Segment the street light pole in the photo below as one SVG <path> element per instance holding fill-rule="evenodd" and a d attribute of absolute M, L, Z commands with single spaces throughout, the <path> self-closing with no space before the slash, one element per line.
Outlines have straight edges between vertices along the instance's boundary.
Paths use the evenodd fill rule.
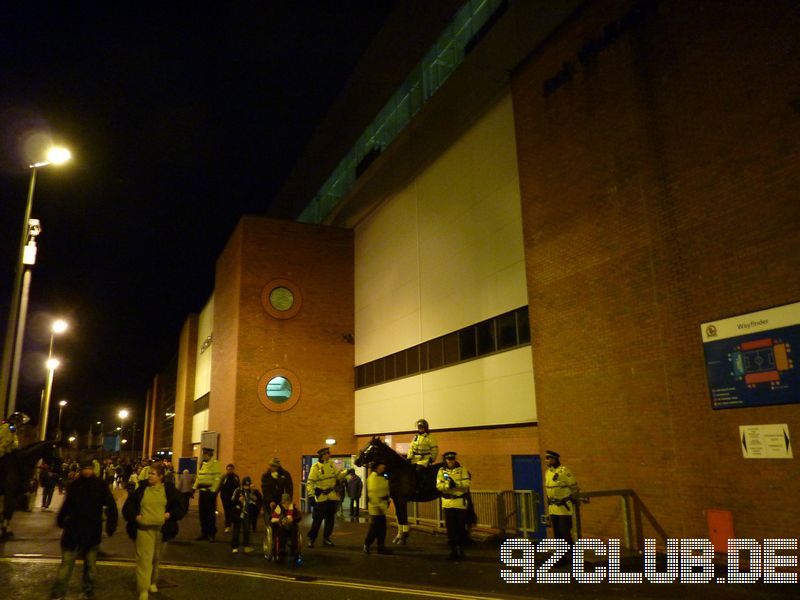
<path fill-rule="evenodd" d="M 57 425 L 57 439 L 60 440 L 62 436 L 61 429 L 61 421 L 63 408 L 67 403 L 66 399 L 59 401 L 58 423 Z"/>
<path fill-rule="evenodd" d="M 60 164 L 70 159 L 69 150 L 52 148 L 48 154 L 48 160 L 30 165 L 31 174 L 20 240 L 19 254 L 15 272 L 15 277 L 4 344 L 2 365 L 0 372 L 0 417 L 5 417 L 14 410 L 16 402 L 16 390 L 12 391 L 10 383 L 13 378 L 18 376 L 20 361 L 14 361 L 14 349 L 19 338 L 24 338 L 24 324 L 25 318 L 21 316 L 20 310 L 22 298 L 23 278 L 25 270 L 25 250 L 28 240 L 37 169 L 52 164 Z"/>
<path fill-rule="evenodd" d="M 46 432 L 49 410 L 49 405 L 53 382 L 55 369 L 59 367 L 60 361 L 55 358 L 50 358 L 46 363 L 48 371 L 48 376 L 44 396 L 44 400 L 43 413 L 40 422 L 40 441 L 44 441 L 46 438 Z"/>

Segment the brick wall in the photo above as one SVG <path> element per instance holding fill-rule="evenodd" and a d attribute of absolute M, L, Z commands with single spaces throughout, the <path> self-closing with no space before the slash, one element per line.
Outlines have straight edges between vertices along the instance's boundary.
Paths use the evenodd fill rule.
<path fill-rule="evenodd" d="M 353 346 L 343 338 L 354 329 L 353 231 L 248 216 L 243 218 L 217 266 L 210 422 L 210 429 L 227 427 L 232 437 L 221 437 L 220 461 L 235 462 L 239 475 L 261 476 L 272 456 L 279 456 L 298 485 L 300 479 L 301 455 L 316 453 L 328 436 L 337 439 L 335 453 L 346 454 L 355 451 L 353 399 Z M 266 372 L 278 368 L 289 369 L 298 379 L 302 388 L 300 401 L 286 412 L 271 412 L 259 400 L 258 381 Z M 302 308 L 294 318 L 283 320 L 272 317 L 262 308 L 261 297 L 264 286 L 273 279 L 288 279 L 301 290 Z"/>
<path fill-rule="evenodd" d="M 707 1 L 648 3 L 656 7 L 640 23 L 627 19 L 619 36 L 606 27 L 618 18 L 632 15 L 633 2 L 588 3 L 515 73 L 513 87 L 541 446 L 559 450 L 585 489 L 634 488 L 670 537 L 707 536 L 704 509 L 732 510 L 736 537 L 796 537 L 800 535 L 798 460 L 744 460 L 738 443 L 738 427 L 745 424 L 787 423 L 796 438 L 800 435 L 799 405 L 712 411 L 706 381 L 699 323 L 800 300 L 800 19 L 794 2 L 724 3 Z M 618 531 L 618 508 L 597 502 L 585 510 L 585 534 L 614 535 Z M 593 39 L 589 60 L 581 62 L 577 52 Z"/>

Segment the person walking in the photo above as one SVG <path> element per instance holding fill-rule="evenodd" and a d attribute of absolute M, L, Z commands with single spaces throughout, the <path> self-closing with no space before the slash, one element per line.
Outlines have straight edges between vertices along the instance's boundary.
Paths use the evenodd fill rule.
<path fill-rule="evenodd" d="M 57 525 L 64 530 L 61 539 L 62 560 L 50 596 L 54 600 L 65 599 L 70 578 L 79 552 L 83 553 L 84 563 L 82 585 L 82 598 L 89 599 L 94 598 L 95 575 L 95 565 L 102 534 L 104 509 L 106 517 L 106 533 L 110 538 L 116 530 L 118 518 L 117 506 L 108 487 L 94 475 L 92 459 L 83 459 L 80 464 L 79 477 L 68 486 L 66 496 L 56 519 Z"/>
<path fill-rule="evenodd" d="M 240 488 L 240 481 L 238 476 L 235 472 L 235 464 L 227 464 L 225 473 L 222 477 L 219 488 L 219 495 L 223 506 L 225 526 L 225 533 L 230 532 L 233 521 L 233 505 L 232 498 L 235 491 Z"/>
<path fill-rule="evenodd" d="M 165 470 L 162 463 L 151 465 L 147 481 L 142 483 L 128 498 L 123 507 L 123 515 L 127 523 L 126 528 L 128 534 L 135 542 L 137 592 L 139 600 L 148 600 L 149 592 L 156 593 L 160 560 L 167 542 L 178 534 L 178 522 L 184 515 L 183 500 L 180 494 L 172 484 L 164 482 Z"/>
<path fill-rule="evenodd" d="M 201 528 L 201 533 L 195 541 L 207 540 L 213 542 L 217 533 L 216 520 L 216 505 L 217 493 L 221 479 L 220 462 L 214 458 L 214 448 L 207 447 L 202 449 L 202 461 L 194 485 L 194 489 L 199 491 L 198 505 Z"/>
<path fill-rule="evenodd" d="M 463 559 L 467 533 L 467 497 L 470 487 L 470 472 L 456 460 L 457 453 L 451 451 L 442 455 L 446 463 L 438 470 L 436 485 L 442 498 L 448 541 L 451 551 L 449 558 L 453 560 Z"/>
<path fill-rule="evenodd" d="M 42 490 L 42 510 L 49 510 L 55 488 L 58 482 L 58 477 L 53 468 L 46 463 L 42 465 L 40 476 L 40 483 Z"/>
<path fill-rule="evenodd" d="M 260 509 L 261 498 L 257 491 L 251 487 L 252 480 L 249 476 L 245 476 L 241 481 L 241 485 L 233 492 L 231 502 L 231 510 L 233 522 L 232 549 L 232 553 L 238 553 L 240 549 L 240 533 L 244 548 L 244 553 L 251 553 L 254 548 L 250 545 L 251 529 L 251 520 L 255 509 Z"/>
<path fill-rule="evenodd" d="M 547 469 L 545 473 L 545 491 L 548 501 L 548 520 L 553 532 L 553 537 L 565 540 L 568 544 L 572 545 L 572 517 L 579 490 L 576 478 L 569 469 L 560 463 L 560 454 L 548 449 L 545 454 Z"/>
<path fill-rule="evenodd" d="M 337 483 L 344 479 L 344 473 L 331 462 L 330 448 L 326 447 L 318 451 L 319 460 L 311 467 L 306 484 L 307 494 L 314 499 L 315 504 L 311 528 L 308 534 L 308 547 L 313 548 L 321 525 L 324 519 L 323 543 L 326 547 L 335 545 L 330 539 L 333 531 L 337 504 L 340 499 L 335 488 Z"/>
<path fill-rule="evenodd" d="M 347 473 L 346 493 L 350 500 L 350 515 L 353 520 L 358 519 L 359 515 L 359 506 L 361 497 L 363 490 L 363 480 L 358 476 L 353 468 L 350 468 Z"/>
<path fill-rule="evenodd" d="M 366 554 L 370 554 L 370 548 L 373 541 L 377 541 L 377 554 L 392 554 L 391 550 L 385 548 L 386 529 L 386 514 L 389 507 L 390 495 L 389 482 L 385 473 L 386 469 L 385 463 L 377 462 L 372 467 L 372 471 L 367 480 L 368 511 L 370 515 L 370 526 L 364 542 L 363 549 Z"/>

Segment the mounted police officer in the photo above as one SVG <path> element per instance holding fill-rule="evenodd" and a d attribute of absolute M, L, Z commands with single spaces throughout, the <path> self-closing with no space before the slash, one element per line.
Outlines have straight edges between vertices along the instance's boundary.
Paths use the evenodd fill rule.
<path fill-rule="evenodd" d="M 195 480 L 194 489 L 199 491 L 199 499 L 198 504 L 201 528 L 201 533 L 195 541 L 207 540 L 213 542 L 217 533 L 216 522 L 216 503 L 217 493 L 221 480 L 221 467 L 219 461 L 213 458 L 214 448 L 204 447 L 202 451 L 202 462 Z"/>
<path fill-rule="evenodd" d="M 408 460 L 417 465 L 424 467 L 435 462 L 438 455 L 438 445 L 435 439 L 430 435 L 428 422 L 424 419 L 420 419 L 416 423 L 418 433 L 414 437 L 410 445 L 407 456 Z"/>
<path fill-rule="evenodd" d="M 17 433 L 17 429 L 30 421 L 29 417 L 25 414 L 20 412 L 15 412 L 0 424 L 0 458 L 5 455 L 19 448 L 19 441 Z"/>
<path fill-rule="evenodd" d="M 311 467 L 306 484 L 307 496 L 315 500 L 312 524 L 308 534 L 308 547 L 313 549 L 323 518 L 325 522 L 323 534 L 323 545 L 328 546 L 335 546 L 329 537 L 332 535 L 339 496 L 335 488 L 338 482 L 344 480 L 346 474 L 331 463 L 330 449 L 326 446 L 318 451 L 319 461 Z"/>
<path fill-rule="evenodd" d="M 451 549 L 450 560 L 463 559 L 467 533 L 467 497 L 470 487 L 470 472 L 456 460 L 457 453 L 451 451 L 442 455 L 446 463 L 438 470 L 436 486 L 442 498 L 442 506 L 444 513 L 449 545 Z"/>
<path fill-rule="evenodd" d="M 547 450 L 545 454 L 546 462 L 548 467 L 545 474 L 545 491 L 548 501 L 548 517 L 553 530 L 553 537 L 564 540 L 571 545 L 572 541 L 572 516 L 574 512 L 574 505 L 577 500 L 578 488 L 577 482 L 571 471 L 565 466 L 560 464 L 560 454 L 554 451 Z"/>

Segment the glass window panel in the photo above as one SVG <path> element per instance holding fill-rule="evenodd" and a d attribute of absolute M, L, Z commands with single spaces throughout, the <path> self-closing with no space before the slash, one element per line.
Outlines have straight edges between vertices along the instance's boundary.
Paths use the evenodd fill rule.
<path fill-rule="evenodd" d="M 373 385 L 375 383 L 374 374 L 374 364 L 375 363 L 371 362 L 363 365 L 364 373 L 364 385 L 367 386 Z"/>
<path fill-rule="evenodd" d="M 385 381 L 384 359 L 379 359 L 374 361 L 375 369 L 375 378 L 374 380 L 376 384 L 381 383 Z"/>
<path fill-rule="evenodd" d="M 476 342 L 476 328 L 473 326 L 465 328 L 458 332 L 459 344 L 459 359 L 462 360 L 473 358 L 477 355 Z"/>
<path fill-rule="evenodd" d="M 518 344 L 517 337 L 516 317 L 514 312 L 510 312 L 496 318 L 497 331 L 498 337 L 498 350 L 514 347 Z"/>
<path fill-rule="evenodd" d="M 495 326 L 495 320 L 492 319 L 478 324 L 476 327 L 477 331 L 477 337 L 478 355 L 483 355 L 495 352 L 496 351 Z"/>
<path fill-rule="evenodd" d="M 419 351 L 419 371 L 425 371 L 429 369 L 429 347 L 428 343 L 423 343 L 418 347 Z M 410 375 L 413 371 L 411 370 L 412 366 L 412 360 L 410 354 L 408 362 L 409 373 Z"/>
<path fill-rule="evenodd" d="M 395 377 L 399 378 L 408 375 L 407 362 L 407 351 L 402 351 L 395 354 Z"/>
<path fill-rule="evenodd" d="M 395 355 L 391 355 L 384 358 L 385 377 L 385 381 L 390 381 L 395 379 Z"/>
<path fill-rule="evenodd" d="M 428 359 L 428 368 L 432 369 L 440 367 L 444 364 L 443 338 L 437 338 L 428 342 L 428 350 L 429 354 Z"/>
<path fill-rule="evenodd" d="M 459 332 L 454 332 L 443 337 L 444 345 L 444 364 L 452 364 L 459 361 Z M 474 336 L 473 338 L 473 353 L 474 351 Z"/>
<path fill-rule="evenodd" d="M 527 306 L 516 311 L 517 317 L 517 322 L 519 341 L 520 344 L 526 344 L 531 342 L 530 333 L 529 316 Z"/>
<path fill-rule="evenodd" d="M 420 346 L 415 347 L 404 350 L 406 370 L 406 374 L 409 375 L 416 373 L 420 371 Z"/>

